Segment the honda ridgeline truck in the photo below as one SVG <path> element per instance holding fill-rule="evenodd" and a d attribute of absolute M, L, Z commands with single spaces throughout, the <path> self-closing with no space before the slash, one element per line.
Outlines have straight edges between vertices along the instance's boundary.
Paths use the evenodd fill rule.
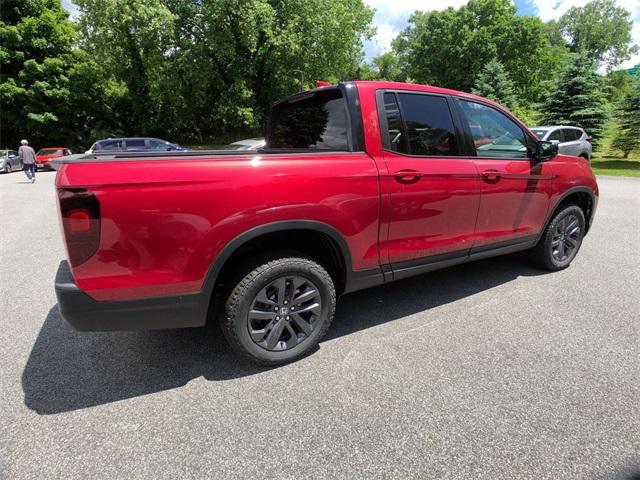
<path fill-rule="evenodd" d="M 337 299 L 343 294 L 473 260 L 526 250 L 540 267 L 552 271 L 567 268 L 577 254 L 594 218 L 599 190 L 588 162 L 583 158 L 558 154 L 556 143 L 541 141 L 510 112 L 493 102 L 465 93 L 427 86 L 386 82 L 351 82 L 304 92 L 274 105 L 267 131 L 265 148 L 258 151 L 222 151 L 93 154 L 61 163 L 56 180 L 60 218 L 69 260 L 61 263 L 55 286 L 61 315 L 78 331 L 149 329 L 203 326 L 209 317 L 218 319 L 231 346 L 245 358 L 270 366 L 294 360 L 314 349 L 331 324 Z"/>

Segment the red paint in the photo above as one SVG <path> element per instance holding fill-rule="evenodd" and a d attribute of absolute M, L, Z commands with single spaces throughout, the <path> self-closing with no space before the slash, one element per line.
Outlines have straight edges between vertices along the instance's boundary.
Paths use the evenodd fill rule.
<path fill-rule="evenodd" d="M 178 159 L 171 157 L 139 161 L 62 164 L 55 181 L 59 188 L 86 188 L 100 203 L 100 233 L 98 249 L 89 259 L 71 269 L 77 285 L 96 300 L 116 300 L 199 292 L 215 258 L 230 241 L 253 227 L 284 220 L 312 220 L 325 223 L 339 231 L 349 247 L 353 271 L 450 252 L 540 233 L 548 214 L 563 193 L 576 186 L 585 186 L 597 193 L 597 186 L 587 161 L 563 155 L 544 163 L 477 158 L 413 158 L 383 151 L 375 95 L 379 89 L 420 91 L 477 98 L 468 94 L 433 87 L 386 82 L 357 82 L 363 123 L 366 152 L 219 156 Z M 409 170 L 420 174 L 416 183 L 398 183 L 396 173 Z M 482 177 L 487 170 L 500 175 L 499 181 Z"/>
<path fill-rule="evenodd" d="M 51 160 L 58 158 L 65 157 L 64 153 L 58 153 L 50 155 L 36 155 L 35 159 L 37 167 L 51 168 L 50 164 Z M 69 149 L 65 147 L 45 147 L 39 151 L 48 150 L 56 150 L 62 152 Z"/>

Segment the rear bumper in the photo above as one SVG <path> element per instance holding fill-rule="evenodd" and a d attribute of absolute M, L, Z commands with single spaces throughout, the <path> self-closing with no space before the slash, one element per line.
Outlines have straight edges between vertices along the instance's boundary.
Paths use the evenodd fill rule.
<path fill-rule="evenodd" d="M 194 294 L 123 301 L 97 301 L 91 298 L 76 285 L 67 262 L 63 260 L 59 266 L 55 281 L 55 289 L 60 315 L 77 331 L 88 331 L 139 330 L 194 327 L 203 326 L 206 322 L 208 303 L 201 294 Z"/>

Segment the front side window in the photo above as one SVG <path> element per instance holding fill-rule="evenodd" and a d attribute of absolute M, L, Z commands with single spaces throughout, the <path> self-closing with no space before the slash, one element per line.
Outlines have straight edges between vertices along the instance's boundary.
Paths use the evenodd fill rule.
<path fill-rule="evenodd" d="M 166 142 L 159 140 L 154 139 L 150 139 L 149 141 L 149 145 L 151 149 L 164 150 L 168 149 L 170 145 Z"/>
<path fill-rule="evenodd" d="M 536 135 L 538 139 L 542 139 L 545 135 L 547 132 L 547 130 L 539 129 L 535 129 L 531 131 Z"/>
<path fill-rule="evenodd" d="M 561 129 L 556 129 L 558 130 L 554 130 L 549 136 L 547 140 L 550 141 L 555 141 L 562 142 L 563 140 L 562 133 Z"/>
<path fill-rule="evenodd" d="M 274 121 L 271 138 L 268 144 L 268 148 L 297 149 L 328 150 L 345 151 L 349 149 L 347 129 L 347 121 L 345 101 L 340 91 L 336 89 L 327 90 L 303 94 L 278 105 L 274 111 L 273 117 Z"/>
<path fill-rule="evenodd" d="M 502 158 L 529 158 L 527 145 L 531 147 L 533 143 L 524 132 L 522 128 L 506 115 L 491 107 L 471 101 L 461 100 L 460 105 L 470 129 L 476 151 L 477 157 Z"/>

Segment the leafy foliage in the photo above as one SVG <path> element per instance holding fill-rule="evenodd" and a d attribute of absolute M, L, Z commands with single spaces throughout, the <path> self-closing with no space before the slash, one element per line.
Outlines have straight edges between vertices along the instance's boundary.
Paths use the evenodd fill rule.
<path fill-rule="evenodd" d="M 391 51 L 376 56 L 372 61 L 372 65 L 364 63 L 361 67 L 357 78 L 365 80 L 405 81 L 404 75 L 400 67 L 399 59 L 395 53 Z"/>
<path fill-rule="evenodd" d="M 626 159 L 632 151 L 640 149 L 640 80 L 636 80 L 631 88 L 619 104 L 616 114 L 618 126 L 618 132 L 612 144 L 613 148 L 621 150 Z"/>
<path fill-rule="evenodd" d="M 213 132 L 259 128 L 272 102 L 298 90 L 296 69 L 304 71 L 306 78 L 335 80 L 355 71 L 362 55 L 362 39 L 373 33 L 370 25 L 373 13 L 359 0 L 225 0 L 198 2 L 179 0 L 77 0 L 81 15 L 80 25 L 86 50 L 105 61 L 117 79 L 127 86 L 127 100 L 130 106 L 129 130 L 142 134 L 160 134 L 199 141 Z"/>
<path fill-rule="evenodd" d="M 615 0 L 592 0 L 583 7 L 572 7 L 559 19 L 559 27 L 562 34 L 569 38 L 572 51 L 576 52 L 583 51 L 591 58 L 604 65 L 609 69 L 628 59 L 637 51 L 637 47 L 632 44 L 631 30 L 633 22 L 631 13 L 621 7 L 617 6 Z"/>
<path fill-rule="evenodd" d="M 487 63 L 477 76 L 475 85 L 472 91 L 475 94 L 492 100 L 512 109 L 518 106 L 514 85 L 504 67 L 496 58 Z"/>
<path fill-rule="evenodd" d="M 409 19 L 410 26 L 393 42 L 394 50 L 400 58 L 400 64 L 406 75 L 421 83 L 427 83 L 467 91 L 473 88 L 477 75 L 490 60 L 496 59 L 502 63 L 514 83 L 518 96 L 528 103 L 540 99 L 545 89 L 545 81 L 548 77 L 548 72 L 559 68 L 560 57 L 552 55 L 553 49 L 549 48 L 548 34 L 542 21 L 538 17 L 517 16 L 515 7 L 510 0 L 470 0 L 468 4 L 456 10 L 450 7 L 443 11 L 417 12 Z"/>
<path fill-rule="evenodd" d="M 22 137 L 28 138 L 36 145 L 40 142 L 76 145 L 93 129 L 98 128 L 108 116 L 105 106 L 107 83 L 102 69 L 82 52 L 74 48 L 75 32 L 66 12 L 61 6 L 59 0 L 20 0 L 3 2 L 0 36 L 2 43 L 0 50 L 0 90 L 2 114 L 1 134 L 3 145 L 16 147 L 18 140 Z"/>
<path fill-rule="evenodd" d="M 602 135 L 603 125 L 607 117 L 607 110 L 603 103 L 604 97 L 602 78 L 596 72 L 596 63 L 583 53 L 572 55 L 571 61 L 560 77 L 559 80 L 542 105 L 541 110 L 543 124 L 573 125 L 582 127 L 592 136 L 594 145 Z"/>
<path fill-rule="evenodd" d="M 630 35 L 631 16 L 611 0 L 594 0 L 580 8 L 572 8 L 560 20 L 543 23 L 538 17 L 518 16 L 512 0 L 471 0 L 461 8 L 413 14 L 408 28 L 394 40 L 392 52 L 383 53 L 368 63 L 362 63 L 362 40 L 372 35 L 372 11 L 359 0 L 74 0 L 80 15 L 72 22 L 58 0 L 3 0 L 0 21 L 0 94 L 2 146 L 14 146 L 24 136 L 33 143 L 87 145 L 99 138 L 117 135 L 155 135 L 182 142 L 208 143 L 211 139 L 258 132 L 273 101 L 299 90 L 298 70 L 304 71 L 307 89 L 318 79 L 334 81 L 357 78 L 417 82 L 476 92 L 503 103 L 529 123 L 537 123 L 536 105 L 544 101 L 545 114 L 559 122 L 588 124 L 594 136 L 604 105 L 595 98 L 617 104 L 630 88 L 628 75 L 609 71 L 604 98 L 600 78 L 591 68 L 586 78 L 569 78 L 584 71 L 576 66 L 571 52 L 584 52 L 585 57 L 611 68 L 634 53 Z M 568 87 L 579 93 L 573 99 Z"/>

